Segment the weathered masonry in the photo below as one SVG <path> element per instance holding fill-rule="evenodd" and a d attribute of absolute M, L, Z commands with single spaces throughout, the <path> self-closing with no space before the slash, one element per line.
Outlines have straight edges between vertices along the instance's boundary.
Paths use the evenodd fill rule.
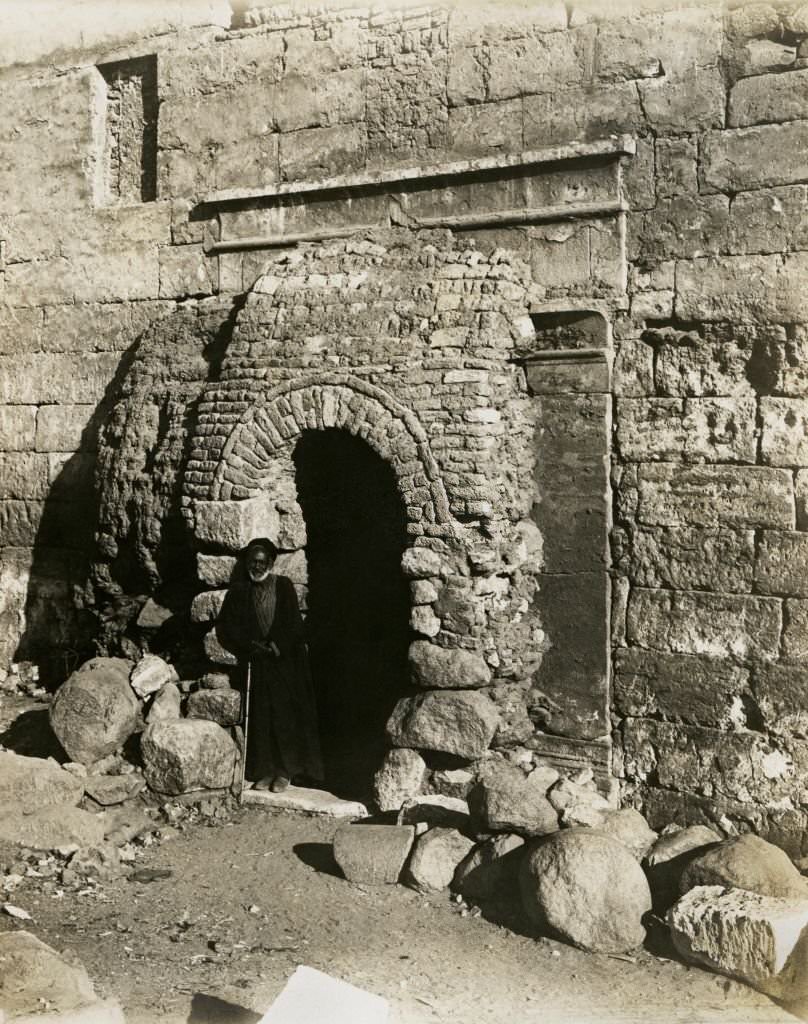
<path fill-rule="evenodd" d="M 96 29 L 54 54 L 22 46 L 3 70 L 0 239 L 0 616 L 3 663 L 33 659 L 54 683 L 94 649 L 133 656 L 159 642 L 188 680 L 227 660 L 210 629 L 240 546 L 255 533 L 274 535 L 308 612 L 312 657 L 336 763 L 347 758 L 371 773 L 389 744 L 430 750 L 436 767 L 471 762 L 490 748 L 535 751 L 567 767 L 591 765 L 602 787 L 643 808 L 653 826 L 704 819 L 754 830 L 798 853 L 808 821 L 808 439 L 808 65 L 808 15 L 800 4 L 648 3 L 629 9 L 588 2 L 311 9 L 304 6 L 167 5 L 159 23 Z M 140 615 L 148 597 L 174 613 L 157 636 Z"/>

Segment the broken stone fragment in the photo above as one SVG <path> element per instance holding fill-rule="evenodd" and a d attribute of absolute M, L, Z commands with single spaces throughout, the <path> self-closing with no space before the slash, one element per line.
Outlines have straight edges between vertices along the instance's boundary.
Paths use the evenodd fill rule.
<path fill-rule="evenodd" d="M 201 688 L 214 690 L 219 689 L 229 689 L 231 684 L 230 676 L 224 672 L 209 672 L 202 676 L 199 682 Z"/>
<path fill-rule="evenodd" d="M 738 979 L 782 1002 L 803 1002 L 808 996 L 808 899 L 781 898 L 761 895 L 747 890 L 717 886 L 696 886 L 685 895 L 668 911 L 667 920 L 675 948 L 687 960 Z"/>
<path fill-rule="evenodd" d="M 214 690 L 199 690 L 189 696 L 186 708 L 187 717 L 191 719 L 205 719 L 215 722 L 225 728 L 236 724 L 240 721 L 241 709 L 241 696 L 239 692 L 233 689 L 216 689 Z"/>
<path fill-rule="evenodd" d="M 141 775 L 135 774 L 127 775 L 103 775 L 89 776 L 84 782 L 84 788 L 87 795 L 103 806 L 112 806 L 122 803 L 138 794 L 143 788 L 145 783 Z"/>
<path fill-rule="evenodd" d="M 451 883 L 458 865 L 474 847 L 474 842 L 453 829 L 436 827 L 430 829 L 418 838 L 407 869 L 406 876 L 407 884 L 421 892 L 440 891 L 447 888 Z"/>
<path fill-rule="evenodd" d="M 479 781 L 470 794 L 470 803 L 483 831 L 496 831 L 515 832 L 525 836 L 541 836 L 557 831 L 559 827 L 558 815 L 545 795 L 553 777 L 539 768 L 527 774 L 522 768 L 504 761 L 493 761 L 483 770 Z"/>
<path fill-rule="evenodd" d="M 104 838 L 104 824 L 101 817 L 73 806 L 55 805 L 36 810 L 27 814 L 17 811 L 8 810 L 0 816 L 0 841 L 38 850 L 50 850 L 75 844 L 80 847 L 99 844 Z"/>
<path fill-rule="evenodd" d="M 95 658 L 86 663 L 70 676 L 58 691 L 50 707 L 49 716 L 52 729 L 71 760 L 86 764 L 92 764 L 117 749 L 135 730 L 140 722 L 138 701 L 129 682 L 131 662 L 115 658 Z"/>
<path fill-rule="evenodd" d="M 487 750 L 499 724 L 499 715 L 495 706 L 487 696 L 475 691 L 436 691 L 410 698 L 403 698 L 397 704 L 387 724 L 387 737 L 394 746 L 447 752 L 471 760 L 480 756 Z"/>
<path fill-rule="evenodd" d="M 60 954 L 26 930 L 0 933 L 0 1006 L 12 1018 L 28 1014 L 41 1013 L 44 1001 L 58 1013 L 65 1013 L 89 1006 L 97 1002 L 95 990 L 84 968 L 67 962 Z M 109 1019 L 122 1020 L 121 1016 Z"/>
<path fill-rule="evenodd" d="M 473 772 L 466 769 L 438 769 L 431 773 L 428 787 L 430 791 L 440 795 L 466 800 L 475 780 L 475 776 Z"/>
<path fill-rule="evenodd" d="M 493 900 L 512 900 L 519 896 L 519 869 L 524 852 L 525 840 L 520 836 L 511 834 L 493 837 L 478 845 L 458 866 L 452 884 L 452 889 L 460 893 L 468 900 L 483 902 Z"/>
<path fill-rule="evenodd" d="M 657 833 L 650 829 L 644 817 L 634 808 L 596 810 L 592 812 L 591 821 L 581 821 L 575 823 L 597 828 L 621 842 L 639 862 L 641 862 L 657 838 Z"/>
<path fill-rule="evenodd" d="M 403 748 L 388 751 L 381 766 L 376 773 L 374 779 L 374 800 L 381 811 L 398 811 L 404 802 L 416 796 L 421 791 L 426 771 L 426 763 L 417 751 Z"/>
<path fill-rule="evenodd" d="M 639 864 L 626 847 L 611 837 L 592 828 L 575 828 L 558 832 L 545 839 L 534 841 L 520 867 L 520 887 L 524 907 L 529 917 L 546 933 L 553 934 L 581 948 L 595 952 L 624 953 L 640 945 L 646 936 L 642 918 L 651 908 L 651 896 L 647 880 Z"/>
<path fill-rule="evenodd" d="M 143 629 L 155 630 L 161 627 L 173 614 L 170 610 L 160 605 L 150 597 L 145 603 L 141 609 L 136 622 L 137 627 Z"/>
<path fill-rule="evenodd" d="M 666 834 L 660 835 L 645 858 L 645 862 L 648 867 L 656 867 L 704 846 L 714 844 L 722 841 L 722 836 L 706 826 L 700 825 L 694 825 Z"/>
<path fill-rule="evenodd" d="M 683 871 L 680 881 L 680 892 L 684 894 L 696 886 L 715 885 L 752 891 L 761 895 L 802 900 L 808 898 L 808 884 L 788 857 L 781 849 L 753 834 L 748 834 L 737 838 L 725 840 L 692 859 Z"/>
<path fill-rule="evenodd" d="M 415 641 L 409 647 L 409 661 L 413 683 L 424 689 L 475 689 L 489 684 L 491 679 L 491 671 L 481 656 L 459 648 L 444 648 L 427 641 Z"/>
<path fill-rule="evenodd" d="M 347 880 L 358 883 L 376 885 L 397 883 L 413 844 L 414 830 L 412 826 L 350 824 L 340 826 L 335 834 L 333 843 L 334 857 Z"/>
<path fill-rule="evenodd" d="M 138 696 L 142 698 L 158 691 L 168 682 L 175 682 L 179 679 L 175 668 L 157 655 L 147 653 L 133 668 L 130 677 L 130 681 L 132 688 Z"/>
<path fill-rule="evenodd" d="M 170 682 L 165 684 L 155 696 L 152 702 L 145 720 L 149 725 L 155 722 L 168 719 L 177 719 L 181 717 L 181 703 L 182 697 L 179 687 L 174 683 Z"/>
<path fill-rule="evenodd" d="M 19 755 L 9 751 L 0 751 L 0 817 L 6 809 L 25 813 L 47 806 L 61 804 L 77 805 L 84 790 L 81 779 L 71 772 L 66 771 L 52 760 Z"/>
<path fill-rule="evenodd" d="M 469 808 L 466 801 L 458 798 L 435 795 L 424 795 L 405 802 L 399 810 L 398 824 L 424 824 L 428 827 L 438 826 L 455 829 L 468 833 L 470 826 Z"/>
<path fill-rule="evenodd" d="M 201 789 L 226 789 L 233 783 L 237 748 L 231 736 L 216 723 L 200 719 L 162 720 L 149 725 L 140 739 L 144 765 L 144 775 L 150 788 L 159 793 L 178 794 Z"/>

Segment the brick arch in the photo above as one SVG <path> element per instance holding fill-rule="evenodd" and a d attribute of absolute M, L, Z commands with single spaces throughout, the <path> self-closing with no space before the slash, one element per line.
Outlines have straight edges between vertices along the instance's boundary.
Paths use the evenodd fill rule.
<path fill-rule="evenodd" d="M 210 483 L 209 500 L 219 500 L 248 498 L 260 492 L 273 459 L 285 449 L 291 447 L 304 430 L 343 429 L 361 438 L 394 468 L 399 491 L 411 521 L 440 524 L 449 522 L 451 518 L 445 489 L 424 428 L 414 414 L 380 387 L 349 374 L 316 374 L 303 375 L 263 393 L 237 420 L 223 446 Z"/>

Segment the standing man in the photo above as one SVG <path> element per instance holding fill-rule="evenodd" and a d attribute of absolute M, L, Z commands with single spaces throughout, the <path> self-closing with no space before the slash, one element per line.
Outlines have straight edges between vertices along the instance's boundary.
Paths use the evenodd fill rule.
<path fill-rule="evenodd" d="M 250 724 L 246 757 L 247 776 L 255 781 L 255 788 L 283 792 L 297 776 L 322 781 L 323 771 L 313 689 L 304 637 L 304 628 L 294 587 L 290 578 L 271 573 L 278 551 L 270 539 L 256 538 L 249 543 L 242 554 L 247 579 L 232 583 L 225 597 L 216 624 L 217 635 L 222 645 L 236 655 L 245 673 L 248 662 L 251 670 L 250 703 Z"/>

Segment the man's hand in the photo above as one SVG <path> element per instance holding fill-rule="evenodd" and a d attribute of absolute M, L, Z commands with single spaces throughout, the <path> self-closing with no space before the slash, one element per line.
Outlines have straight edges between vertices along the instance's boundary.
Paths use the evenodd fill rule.
<path fill-rule="evenodd" d="M 278 657 L 280 653 L 279 649 L 273 640 L 268 644 L 255 640 L 251 641 L 251 647 L 254 652 L 259 653 L 273 657 Z"/>

